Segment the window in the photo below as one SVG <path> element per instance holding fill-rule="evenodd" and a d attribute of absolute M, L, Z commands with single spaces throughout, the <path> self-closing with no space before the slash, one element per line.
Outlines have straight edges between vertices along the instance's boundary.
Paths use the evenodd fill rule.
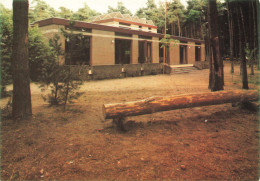
<path fill-rule="evenodd" d="M 138 50 L 139 48 L 138 52 L 139 54 L 138 59 L 138 63 L 145 63 L 146 58 L 145 53 L 145 42 L 143 41 L 139 41 Z"/>
<path fill-rule="evenodd" d="M 90 65 L 90 41 L 91 37 L 87 36 L 79 35 L 76 35 L 76 34 L 66 39 L 65 42 L 65 63 L 68 65 Z"/>
<path fill-rule="evenodd" d="M 131 40 L 115 39 L 115 64 L 130 64 L 131 60 L 130 61 L 131 57 Z"/>
<path fill-rule="evenodd" d="M 159 62 L 162 63 L 163 63 L 163 56 L 164 52 L 163 54 L 164 49 L 163 51 L 164 48 L 161 46 L 164 44 L 160 43 L 159 46 Z M 166 46 L 165 49 L 165 63 L 169 64 L 170 63 L 169 60 L 169 46 Z"/>
<path fill-rule="evenodd" d="M 187 42 L 185 41 L 180 41 L 181 45 L 180 43 L 180 64 L 187 64 L 188 63 L 187 56 Z"/>
<path fill-rule="evenodd" d="M 139 47 L 138 54 L 139 52 L 138 61 L 140 63 L 151 63 L 152 61 L 152 43 L 147 41 L 139 41 L 139 44 L 138 49 Z"/>
<path fill-rule="evenodd" d="M 195 45 L 195 61 L 201 61 L 201 44 L 199 43 L 195 43 L 196 47 Z"/>

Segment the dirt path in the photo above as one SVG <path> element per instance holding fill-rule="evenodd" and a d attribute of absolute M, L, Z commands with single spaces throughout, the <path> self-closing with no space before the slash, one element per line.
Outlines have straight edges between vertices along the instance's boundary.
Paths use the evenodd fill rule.
<path fill-rule="evenodd" d="M 113 125 L 111 120 L 104 121 L 101 108 L 104 103 L 120 102 L 144 99 L 151 96 L 174 95 L 189 93 L 209 92 L 208 88 L 208 69 L 187 74 L 163 75 L 86 82 L 81 87 L 81 91 L 85 93 L 73 104 L 68 106 L 67 112 L 63 112 L 61 107 L 49 107 L 41 98 L 42 93 L 36 85 L 32 84 L 33 118 L 15 125 L 5 116 L 2 122 L 2 179 L 37 180 L 42 179 L 51 180 L 55 179 L 64 180 L 160 180 L 164 179 L 177 180 L 258 180 L 258 114 L 227 104 L 170 111 L 135 117 L 129 117 L 126 126 L 129 132 L 123 133 L 118 132 Z M 229 65 L 226 65 L 225 74 L 225 90 L 237 89 L 241 87 L 238 66 L 233 77 L 229 74 Z M 258 89 L 256 85 L 250 84 L 251 88 Z M 249 80 L 257 80 L 256 75 Z"/>

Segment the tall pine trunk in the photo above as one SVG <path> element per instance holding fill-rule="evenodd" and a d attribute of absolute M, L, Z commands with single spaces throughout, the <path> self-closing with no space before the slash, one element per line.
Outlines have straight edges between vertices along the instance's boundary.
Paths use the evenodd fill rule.
<path fill-rule="evenodd" d="M 180 37 L 182 35 L 181 30 L 179 17 L 177 14 L 178 27 L 179 35 Z"/>
<path fill-rule="evenodd" d="M 12 60 L 13 82 L 13 105 L 12 114 L 14 119 L 21 119 L 26 117 L 32 115 L 31 101 L 30 80 L 29 74 L 28 55 L 28 9 L 29 3 L 28 5 L 28 0 L 13 0 L 13 43 Z"/>
<path fill-rule="evenodd" d="M 254 15 L 255 17 L 254 8 L 253 1 L 251 2 L 249 2 L 249 6 L 250 10 L 252 7 L 252 12 L 249 12 L 249 26 L 250 28 L 249 33 L 250 31 L 249 39 L 249 47 L 250 51 L 254 51 L 251 53 L 253 54 L 249 61 L 251 70 L 251 75 L 254 75 L 254 68 L 255 52 L 255 48 L 254 44 L 255 40 L 255 30 Z"/>
<path fill-rule="evenodd" d="M 230 42 L 230 53 L 231 69 L 231 73 L 234 73 L 234 62 L 233 57 L 234 59 L 233 42 L 234 44 L 233 37 L 233 17 L 231 7 L 229 2 L 227 2 L 228 19 L 229 21 L 229 32 L 230 36 L 229 34 Z"/>
<path fill-rule="evenodd" d="M 219 30 L 218 21 L 218 16 L 216 0 L 210 0 L 208 3 L 208 13 L 209 23 L 210 43 L 210 57 L 212 62 L 211 65 L 210 69 L 211 79 L 212 79 L 209 86 L 211 89 L 211 91 L 216 91 L 223 90 L 224 83 L 223 80 L 224 80 L 223 75 L 223 62 L 221 58 L 221 54 L 219 45 L 220 45 L 218 28 Z"/>
<path fill-rule="evenodd" d="M 256 2 L 252 1 L 251 3 L 252 7 L 253 27 L 253 36 L 252 40 L 254 53 L 253 51 L 253 60 L 251 70 L 252 73 L 250 73 L 254 75 L 254 63 L 256 62 L 257 58 L 257 44 L 256 46 L 257 38 L 257 22 L 256 24 L 257 11 L 254 9 L 257 8 L 257 3 L 259 2 L 255 1 Z"/>
<path fill-rule="evenodd" d="M 243 21 L 243 13 L 241 9 L 240 4 L 241 3 L 237 2 L 236 11 L 237 9 L 237 16 L 241 16 L 240 17 L 240 18 L 238 17 L 238 27 L 239 33 L 239 42 L 240 56 L 241 66 L 242 82 L 242 88 L 245 89 L 249 89 L 248 85 L 247 70 L 246 62 L 245 49 L 245 34 L 242 19 Z"/>
<path fill-rule="evenodd" d="M 257 56 L 256 54 L 257 60 L 260 58 L 260 47 L 259 49 L 260 45 L 260 37 L 259 33 L 260 27 L 260 16 L 259 14 L 260 10 L 259 1 L 256 0 L 256 21 L 259 23 L 254 22 L 256 23 L 256 41 L 255 39 L 256 43 L 255 43 L 257 48 L 256 52 L 257 50 Z M 260 64 L 258 60 L 257 62 L 257 67 L 259 71 L 260 69 Z"/>
<path fill-rule="evenodd" d="M 171 35 L 174 35 L 174 26 L 172 22 L 171 25 Z"/>
<path fill-rule="evenodd" d="M 201 15 L 199 19 L 200 35 L 200 39 L 203 40 L 204 40 L 203 33 L 202 19 Z"/>

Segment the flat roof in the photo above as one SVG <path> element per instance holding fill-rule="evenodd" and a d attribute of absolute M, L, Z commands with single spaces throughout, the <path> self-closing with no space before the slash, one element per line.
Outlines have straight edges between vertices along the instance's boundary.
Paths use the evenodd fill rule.
<path fill-rule="evenodd" d="M 148 20 L 145 18 L 140 18 L 137 16 L 132 16 L 128 14 L 122 14 L 119 12 L 113 12 L 111 13 L 105 14 L 97 16 L 92 17 L 91 19 L 91 23 L 98 23 L 111 22 L 115 21 L 124 23 L 137 25 L 140 26 L 148 27 L 157 29 L 157 26 L 155 26 L 152 20 Z"/>
<path fill-rule="evenodd" d="M 74 23 L 75 21 L 74 27 L 83 28 L 87 28 L 100 30 L 107 31 L 118 32 L 131 34 L 147 36 L 162 38 L 164 37 L 164 34 L 148 32 L 139 30 L 135 30 L 128 28 L 121 27 L 117 27 L 105 25 L 103 25 L 95 23 L 90 23 L 81 21 L 73 20 Z M 39 27 L 41 27 L 54 24 L 59 25 L 69 26 L 69 22 L 71 22 L 71 20 L 63 19 L 64 18 L 59 18 L 53 17 L 55 18 L 50 18 L 37 21 L 33 23 L 33 25 L 38 24 Z M 182 41 L 193 42 L 199 43 L 203 43 L 206 41 L 202 40 L 189 38 L 184 37 L 174 36 L 171 35 L 171 38 L 174 39 Z"/>
<path fill-rule="evenodd" d="M 157 29 L 157 26 L 146 24 L 138 22 L 130 21 L 117 18 L 108 18 L 110 19 L 106 19 L 90 22 L 93 23 L 103 23 L 117 21 L 115 22 L 120 22 L 124 23 L 137 25 L 140 26 L 148 27 L 152 28 Z"/>

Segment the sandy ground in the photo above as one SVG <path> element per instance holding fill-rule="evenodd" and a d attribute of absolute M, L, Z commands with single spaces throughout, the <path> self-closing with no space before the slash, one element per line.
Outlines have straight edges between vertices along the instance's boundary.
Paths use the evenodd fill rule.
<path fill-rule="evenodd" d="M 208 92 L 208 69 L 185 74 L 160 75 L 109 80 L 93 81 L 85 82 L 79 90 L 84 93 L 76 100 L 74 104 L 70 104 L 64 113 L 61 106 L 49 106 L 41 97 L 43 93 L 35 83 L 31 85 L 33 111 L 33 117 L 29 120 L 14 124 L 9 118 L 6 110 L 2 116 L 2 167 L 1 174 L 3 180 L 38 180 L 42 179 L 75 180 L 165 180 L 258 180 L 258 142 L 259 134 L 257 113 L 235 107 L 230 104 L 192 108 L 169 111 L 134 117 L 129 117 L 126 124 L 127 132 L 123 133 L 117 130 L 110 120 L 105 121 L 102 112 L 102 106 L 107 103 L 124 102 L 138 100 L 154 96 L 161 96 Z M 229 73 L 230 65 L 225 64 L 225 90 L 241 89 L 241 79 L 238 66 L 233 76 Z M 256 85 L 250 83 L 250 89 L 259 89 Z M 250 81 L 257 80 L 257 75 L 249 77 Z M 1 106 L 5 105 L 7 99 L 1 99 Z"/>

